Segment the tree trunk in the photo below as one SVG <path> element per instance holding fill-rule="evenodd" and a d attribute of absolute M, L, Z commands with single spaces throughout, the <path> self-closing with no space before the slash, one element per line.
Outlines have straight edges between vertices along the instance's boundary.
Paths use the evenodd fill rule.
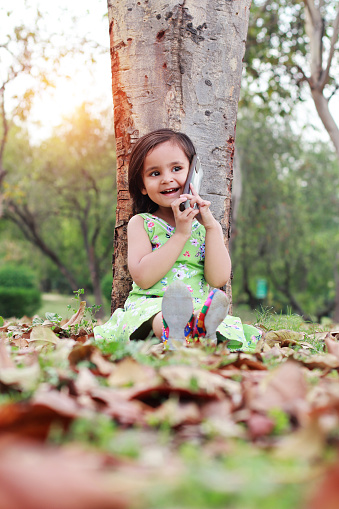
<path fill-rule="evenodd" d="M 139 137 L 152 130 L 163 127 L 185 132 L 195 144 L 204 169 L 204 178 L 201 195 L 212 202 L 212 212 L 223 227 L 225 242 L 228 246 L 230 231 L 231 198 L 236 120 L 242 70 L 242 62 L 247 34 L 250 0 L 219 1 L 215 0 L 184 0 L 180 2 L 172 0 L 142 1 L 131 4 L 125 0 L 108 0 L 115 130 L 117 149 L 117 204 L 114 251 L 112 311 L 123 305 L 130 287 L 130 278 L 127 267 L 127 249 L 126 234 L 127 224 L 132 212 L 128 191 L 127 174 L 129 155 L 133 144 Z M 229 284 L 228 293 L 232 292 Z"/>
<path fill-rule="evenodd" d="M 317 112 L 325 128 L 328 133 L 337 153 L 338 161 L 339 159 L 339 129 L 330 112 L 328 105 L 328 100 L 324 97 L 323 93 L 316 89 L 311 89 L 312 99 L 313 99 Z"/>
<path fill-rule="evenodd" d="M 330 72 L 336 45 L 338 40 L 339 28 L 339 7 L 333 25 L 333 32 L 329 50 L 324 47 L 323 40 L 325 32 L 325 22 L 322 11 L 322 4 L 313 2 L 315 0 L 304 0 L 305 8 L 305 30 L 309 40 L 309 48 L 308 57 L 311 74 L 306 80 L 309 84 L 313 100 L 318 114 L 334 145 L 337 154 L 339 159 L 339 129 L 329 110 L 328 101 L 324 94 L 324 89 L 330 80 Z"/>
<path fill-rule="evenodd" d="M 336 8 L 336 16 L 332 27 L 333 31 L 329 49 L 323 44 L 323 39 L 325 31 L 325 21 L 323 17 L 322 6 L 322 2 L 315 3 L 314 0 L 304 0 L 305 6 L 305 27 L 306 33 L 309 39 L 309 63 L 311 71 L 311 75 L 307 80 L 317 112 L 335 148 L 339 160 L 339 128 L 329 110 L 329 99 L 324 96 L 324 87 L 329 83 L 331 66 L 333 67 L 333 57 L 336 51 L 336 47 L 339 33 L 339 7 Z M 339 321 L 339 287 L 338 278 L 336 278 L 336 291 L 334 311 L 334 319 Z M 326 63 L 324 61 L 326 56 Z"/>

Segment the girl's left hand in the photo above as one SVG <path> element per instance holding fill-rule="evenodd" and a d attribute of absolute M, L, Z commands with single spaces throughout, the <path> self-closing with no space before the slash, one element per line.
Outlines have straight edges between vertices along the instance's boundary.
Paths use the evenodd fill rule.
<path fill-rule="evenodd" d="M 194 188 L 192 184 L 190 184 L 190 187 L 192 194 L 182 195 L 180 196 L 184 197 L 190 201 L 190 206 L 193 208 L 196 203 L 199 209 L 199 213 L 195 218 L 207 229 L 214 227 L 216 222 L 211 212 L 209 206 L 210 208 L 211 203 L 210 201 L 204 200 L 200 197 Z"/>

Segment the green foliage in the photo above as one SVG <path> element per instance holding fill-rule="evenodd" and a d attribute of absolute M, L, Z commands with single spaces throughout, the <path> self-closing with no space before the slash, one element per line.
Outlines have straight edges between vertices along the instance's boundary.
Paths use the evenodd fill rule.
<path fill-rule="evenodd" d="M 31 146 L 25 131 L 17 126 L 11 125 L 5 152 L 4 163 L 7 173 L 5 183 L 5 218 L 11 221 L 0 219 L 0 230 L 4 228 L 5 242 L 0 248 L 0 256 L 21 263 L 25 261 L 28 241 L 34 246 L 34 261 L 46 291 L 57 290 L 65 293 L 70 290 L 70 283 L 55 262 L 56 258 L 66 267 L 73 278 L 77 287 L 82 286 L 88 291 L 93 291 L 95 282 L 89 267 L 95 257 L 95 265 L 98 269 L 97 281 L 110 265 L 112 248 L 112 236 L 114 227 L 115 175 L 115 145 L 109 113 L 93 114 L 90 104 L 81 106 L 71 117 L 65 119 L 61 127 L 57 128 L 50 138 L 42 142 L 40 146 Z M 45 250 L 41 245 L 48 246 Z"/>
<path fill-rule="evenodd" d="M 302 92 L 307 81 L 306 76 L 309 72 L 309 39 L 305 30 L 305 10 L 304 3 L 297 0 L 277 0 L 273 2 L 269 2 L 262 0 L 254 0 L 251 5 L 250 18 L 244 63 L 245 73 L 243 96 L 243 103 L 249 105 L 253 100 L 269 115 L 278 113 L 282 115 L 289 114 L 297 100 L 304 100 L 306 95 Z M 329 48 L 336 12 L 336 0 L 325 0 L 321 6 L 321 13 L 323 24 L 322 40 L 319 44 L 319 51 Z M 337 85 L 334 79 L 330 79 L 325 88 L 327 97 L 336 92 Z M 334 70 L 338 62 L 339 53 L 335 51 L 333 65 Z"/>
<path fill-rule="evenodd" d="M 24 315 L 32 316 L 41 305 L 41 293 L 37 286 L 34 273 L 29 269 L 25 267 L 15 267 L 11 265 L 5 265 L 0 268 L 0 313 L 3 317 L 8 318 L 13 316 L 20 317 Z"/>
<path fill-rule="evenodd" d="M 0 286 L 10 288 L 35 288 L 37 287 L 35 275 L 29 268 L 23 267 L 16 267 L 12 265 L 5 265 L 0 268 Z"/>
<path fill-rule="evenodd" d="M 249 294 L 255 295 L 256 279 L 262 277 L 268 279 L 268 295 L 263 304 L 285 314 L 289 306 L 295 312 L 316 317 L 333 302 L 335 291 L 336 254 L 339 247 L 337 216 L 334 212 L 339 206 L 339 180 L 338 161 L 328 145 L 319 143 L 313 146 L 291 130 L 293 118 L 272 120 L 254 107 L 241 111 L 237 129 L 237 142 L 243 186 L 243 190 L 235 227 L 236 235 L 232 241 L 232 255 L 234 276 L 233 285 L 234 302 L 248 302 Z M 258 308 L 261 302 L 257 301 L 251 305 Z"/>
<path fill-rule="evenodd" d="M 111 300 L 112 286 L 112 282 L 113 278 L 112 277 L 112 273 L 108 273 L 110 274 L 106 274 L 102 280 L 101 285 L 103 295 L 107 300 L 110 304 Z"/>
<path fill-rule="evenodd" d="M 170 485 L 158 490 L 154 489 L 150 495 L 150 509 L 160 507 L 165 508 L 182 507 L 202 509 L 209 508 L 222 509 L 226 508 L 239 509 L 255 509 L 259 507 L 263 509 L 287 509 L 299 507 L 302 499 L 302 490 L 298 482 L 280 483 L 279 478 L 288 477 L 292 482 L 293 474 L 298 474 L 304 467 L 301 461 L 276 459 L 263 451 L 256 450 L 238 442 L 230 444 L 230 453 L 214 460 L 201 453 L 201 449 L 196 444 L 188 442 L 181 449 L 181 454 L 188 469 L 187 474 L 182 478 L 182 482 L 173 489 Z"/>
<path fill-rule="evenodd" d="M 38 289 L 30 288 L 11 288 L 0 286 L 0 313 L 5 318 L 13 317 L 32 316 L 39 308 L 41 304 L 41 293 Z"/>

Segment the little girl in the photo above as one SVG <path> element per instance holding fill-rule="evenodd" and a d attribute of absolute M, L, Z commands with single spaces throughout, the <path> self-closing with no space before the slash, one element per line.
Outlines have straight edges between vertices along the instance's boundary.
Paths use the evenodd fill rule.
<path fill-rule="evenodd" d="M 127 233 L 128 241 L 128 267 L 133 280 L 133 287 L 122 309 L 117 309 L 107 323 L 94 329 L 95 338 L 99 340 L 120 341 L 132 339 L 144 339 L 151 333 L 166 342 L 172 338 L 179 339 L 196 340 L 207 335 L 212 340 L 226 341 L 231 350 L 253 350 L 261 332 L 251 326 L 243 326 L 239 318 L 227 316 L 228 304 L 226 295 L 219 288 L 225 285 L 231 274 L 231 262 L 223 238 L 221 226 L 214 218 L 210 210 L 210 202 L 202 199 L 191 185 L 191 194 L 182 194 L 190 164 L 195 154 L 194 145 L 185 134 L 166 129 L 159 129 L 140 138 L 134 146 L 131 154 L 129 166 L 129 190 L 136 214 L 129 221 Z M 182 211 L 179 205 L 190 200 L 190 206 Z"/>

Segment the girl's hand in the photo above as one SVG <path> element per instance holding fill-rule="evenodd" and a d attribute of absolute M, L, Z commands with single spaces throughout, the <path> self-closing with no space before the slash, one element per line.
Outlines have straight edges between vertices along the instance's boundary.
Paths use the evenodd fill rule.
<path fill-rule="evenodd" d="M 210 210 L 211 201 L 203 200 L 199 195 L 194 188 L 192 184 L 190 184 L 191 194 L 182 195 L 179 197 L 190 201 L 190 206 L 187 210 L 193 209 L 199 211 L 195 216 L 198 221 L 204 226 L 206 230 L 215 227 L 217 223 Z M 196 203 L 197 208 L 193 208 Z"/>
<path fill-rule="evenodd" d="M 176 227 L 176 233 L 182 234 L 188 238 L 191 236 L 192 223 L 195 218 L 199 213 L 199 209 L 195 209 L 191 207 L 189 207 L 183 211 L 180 210 L 180 205 L 186 201 L 188 195 L 182 195 L 172 203 L 171 207 L 173 211 Z"/>

